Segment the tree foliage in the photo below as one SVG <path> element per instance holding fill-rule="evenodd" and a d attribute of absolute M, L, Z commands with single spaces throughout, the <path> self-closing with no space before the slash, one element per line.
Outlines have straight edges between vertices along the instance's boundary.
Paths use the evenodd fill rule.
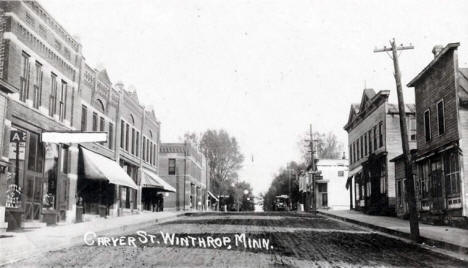
<path fill-rule="evenodd" d="M 184 140 L 196 145 L 209 161 L 211 188 L 212 192 L 216 194 L 226 194 L 234 181 L 236 180 L 238 175 L 237 172 L 241 169 L 244 156 L 241 154 L 239 146 L 235 137 L 231 137 L 225 130 L 209 130 L 200 135 L 193 133 L 186 133 L 184 136 Z"/>
<path fill-rule="evenodd" d="M 274 178 L 266 194 L 264 195 L 263 200 L 264 200 L 263 207 L 265 211 L 269 211 L 273 210 L 273 203 L 276 196 L 281 195 L 290 195 L 291 200 L 292 204 L 297 204 L 301 199 L 299 188 L 298 174 L 306 167 L 304 163 L 299 164 L 295 162 L 290 162 L 286 168 L 281 168 L 278 173 Z M 291 196 L 289 191 L 291 186 Z"/>
<path fill-rule="evenodd" d="M 343 152 L 343 143 L 339 142 L 337 136 L 333 132 L 323 133 L 318 132 L 314 132 L 313 135 L 314 143 L 314 147 L 316 151 L 316 156 L 320 159 L 341 159 Z M 307 162 L 310 160 L 310 146 L 308 141 L 309 137 L 309 134 L 307 134 L 299 140 L 299 146 L 304 160 Z"/>

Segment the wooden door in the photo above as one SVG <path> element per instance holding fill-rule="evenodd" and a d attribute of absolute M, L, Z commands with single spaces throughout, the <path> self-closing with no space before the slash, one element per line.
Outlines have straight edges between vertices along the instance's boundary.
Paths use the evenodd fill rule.
<path fill-rule="evenodd" d="M 443 177 L 442 164 L 441 159 L 436 159 L 433 161 L 431 161 L 431 182 L 433 205 L 433 209 L 439 210 L 444 209 L 445 205 L 443 193 Z"/>
<path fill-rule="evenodd" d="M 44 152 L 43 147 L 39 140 L 39 135 L 33 132 L 29 132 L 27 143 L 26 164 L 26 170 L 23 184 L 24 202 L 24 209 L 25 207 L 24 218 L 26 221 L 31 220 L 40 220 L 42 208 L 42 201 L 43 193 L 42 189 L 43 181 L 43 174 Z"/>

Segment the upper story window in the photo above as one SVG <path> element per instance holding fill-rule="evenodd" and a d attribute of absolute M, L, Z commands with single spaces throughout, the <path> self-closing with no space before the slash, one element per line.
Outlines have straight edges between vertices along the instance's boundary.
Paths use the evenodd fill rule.
<path fill-rule="evenodd" d="M 20 79 L 20 93 L 19 91 L 20 96 L 20 100 L 24 102 L 28 99 L 29 95 L 29 89 L 30 69 L 30 57 L 27 53 L 23 52 L 22 55 L 22 73 Z"/>
<path fill-rule="evenodd" d="M 39 25 L 39 33 L 42 37 L 47 38 L 47 32 L 46 28 L 42 25 Z"/>
<path fill-rule="evenodd" d="M 139 156 L 139 143 L 140 135 L 138 131 L 136 131 L 136 140 L 135 155 L 138 156 Z"/>
<path fill-rule="evenodd" d="M 339 177 L 343 177 L 344 175 L 344 171 L 340 170 L 339 172 L 338 170 L 338 175 Z"/>
<path fill-rule="evenodd" d="M 109 149 L 113 149 L 113 137 L 114 127 L 112 123 L 110 121 L 109 123 L 108 140 L 108 145 Z"/>
<path fill-rule="evenodd" d="M 126 124 L 125 133 L 125 149 L 128 153 L 129 149 L 129 124 Z"/>
<path fill-rule="evenodd" d="M 82 105 L 81 122 L 81 131 L 86 131 L 87 129 L 87 107 L 84 105 Z"/>
<path fill-rule="evenodd" d="M 59 105 L 59 119 L 61 122 L 66 119 L 66 109 L 68 91 L 67 84 L 66 82 L 62 80 L 61 83 L 61 93 Z"/>
<path fill-rule="evenodd" d="M 95 112 L 93 112 L 92 121 L 92 131 L 97 131 L 98 129 L 98 114 Z"/>
<path fill-rule="evenodd" d="M 102 113 L 105 114 L 105 107 L 103 103 L 100 99 L 97 99 L 96 104 L 98 105 L 96 105 L 98 110 Z"/>
<path fill-rule="evenodd" d="M 135 149 L 137 145 L 136 143 L 136 139 L 135 128 L 132 128 L 132 138 L 131 145 L 132 143 L 131 153 L 134 154 L 135 154 Z"/>
<path fill-rule="evenodd" d="M 42 89 L 43 73 L 42 68 L 42 64 L 36 61 L 35 67 L 36 69 L 35 76 L 35 80 L 33 92 L 33 107 L 37 109 L 41 106 Z"/>
<path fill-rule="evenodd" d="M 176 173 L 176 160 L 174 159 L 169 159 L 168 171 L 168 175 L 175 175 Z"/>
<path fill-rule="evenodd" d="M 373 151 L 376 151 L 378 147 L 377 146 L 377 126 L 374 126 L 373 131 L 373 144 L 374 146 L 373 149 L 374 147 Z"/>
<path fill-rule="evenodd" d="M 368 132 L 368 146 L 369 154 L 373 153 L 372 152 L 372 140 L 371 135 L 372 133 L 370 129 Z"/>
<path fill-rule="evenodd" d="M 125 124 L 123 120 L 121 120 L 120 133 L 121 131 L 120 136 L 120 146 L 123 150 L 124 149 L 125 135 Z"/>
<path fill-rule="evenodd" d="M 382 147 L 383 145 L 383 122 L 379 122 L 379 147 Z"/>
<path fill-rule="evenodd" d="M 428 141 L 431 139 L 431 135 L 430 130 L 431 132 L 430 121 L 430 110 L 426 110 L 424 113 L 424 126 L 425 140 Z"/>
<path fill-rule="evenodd" d="M 352 145 L 349 145 L 349 152 L 350 162 L 353 163 L 352 150 Z"/>
<path fill-rule="evenodd" d="M 367 156 L 368 154 L 368 138 L 367 133 L 365 133 L 364 138 L 364 155 Z"/>
<path fill-rule="evenodd" d="M 100 117 L 100 130 L 101 132 L 105 131 L 105 121 L 104 117 Z"/>
<path fill-rule="evenodd" d="M 57 96 L 57 76 L 53 73 L 51 73 L 51 93 L 49 99 L 49 115 L 52 116 L 55 114 L 56 114 Z"/>
<path fill-rule="evenodd" d="M 443 100 L 442 100 L 437 103 L 437 113 L 438 125 L 438 129 L 439 135 L 441 135 L 445 133 L 445 126 L 444 109 L 444 104 Z"/>

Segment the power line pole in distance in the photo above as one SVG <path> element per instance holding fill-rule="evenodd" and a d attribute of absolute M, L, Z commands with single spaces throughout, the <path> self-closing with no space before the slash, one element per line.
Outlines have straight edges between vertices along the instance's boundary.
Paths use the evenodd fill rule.
<path fill-rule="evenodd" d="M 398 46 L 396 44 L 395 39 L 390 41 L 391 47 L 386 47 L 378 49 L 374 49 L 374 53 L 387 52 L 385 53 L 391 52 L 390 58 L 392 59 L 394 66 L 394 75 L 396 83 L 396 87 L 398 100 L 401 137 L 404 157 L 406 180 L 407 184 L 406 186 L 410 217 L 410 231 L 412 240 L 419 242 L 420 238 L 418 218 L 416 206 L 416 201 L 414 185 L 414 181 L 411 155 L 409 147 L 406 118 L 404 98 L 403 97 L 401 81 L 401 76 L 398 59 L 398 55 L 397 51 L 414 49 L 414 46 L 410 45 L 405 46 L 402 44 Z"/>

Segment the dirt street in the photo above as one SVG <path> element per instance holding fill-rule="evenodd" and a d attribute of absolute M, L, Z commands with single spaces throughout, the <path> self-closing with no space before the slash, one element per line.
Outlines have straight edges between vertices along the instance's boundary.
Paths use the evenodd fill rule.
<path fill-rule="evenodd" d="M 10 266 L 68 266 L 135 267 L 145 266 L 200 267 L 262 267 L 267 266 L 312 267 L 398 266 L 409 267 L 468 267 L 468 263 L 441 255 L 414 245 L 345 223 L 319 216 L 290 213 L 247 213 L 241 214 L 233 213 L 227 214 L 206 213 L 188 215 L 177 220 L 154 226 L 138 233 L 125 234 L 108 238 L 88 236 L 87 243 L 92 245 L 83 245 L 48 253 L 44 255 L 13 264 Z"/>

